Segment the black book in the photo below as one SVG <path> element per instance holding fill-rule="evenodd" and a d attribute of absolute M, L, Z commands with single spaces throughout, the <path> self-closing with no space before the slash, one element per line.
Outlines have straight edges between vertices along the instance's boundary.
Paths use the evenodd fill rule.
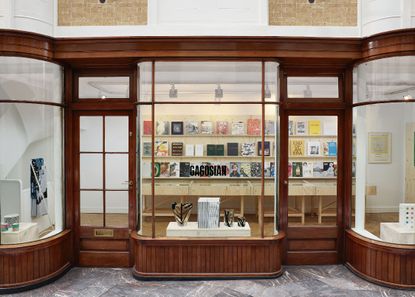
<path fill-rule="evenodd" d="M 227 143 L 227 155 L 230 156 L 238 156 L 239 154 L 238 150 L 239 148 L 239 144 L 237 143 Z"/>
<path fill-rule="evenodd" d="M 183 154 L 183 143 L 181 142 L 172 142 L 171 147 L 172 145 L 171 155 L 174 156 L 182 156 Z"/>
<path fill-rule="evenodd" d="M 189 177 L 190 175 L 190 162 L 180 162 L 180 177 Z"/>
<path fill-rule="evenodd" d="M 270 143 L 269 141 L 265 141 L 264 144 L 264 156 L 270 156 Z M 258 148 L 258 156 L 261 156 L 262 154 L 262 143 L 263 142 L 259 141 L 257 146 Z"/>

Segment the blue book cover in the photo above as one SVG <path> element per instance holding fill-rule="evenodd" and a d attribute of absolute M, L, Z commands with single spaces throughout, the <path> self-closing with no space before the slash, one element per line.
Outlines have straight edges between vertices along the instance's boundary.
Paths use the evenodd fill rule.
<path fill-rule="evenodd" d="M 336 142 L 332 141 L 330 142 L 328 142 L 328 155 L 331 156 L 337 156 L 337 146 Z"/>

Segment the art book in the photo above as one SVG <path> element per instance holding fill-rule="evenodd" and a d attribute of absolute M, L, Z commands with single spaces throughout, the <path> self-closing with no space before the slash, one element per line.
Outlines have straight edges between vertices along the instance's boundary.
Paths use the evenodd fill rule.
<path fill-rule="evenodd" d="M 240 177 L 240 162 L 230 162 L 230 170 L 229 177 Z"/>
<path fill-rule="evenodd" d="M 160 157 L 165 157 L 169 155 L 169 146 L 167 141 L 163 141 L 157 140 L 155 143 L 155 156 Z"/>
<path fill-rule="evenodd" d="M 291 136 L 295 135 L 295 122 L 293 121 L 289 121 L 288 126 L 288 132 L 289 136 Z"/>
<path fill-rule="evenodd" d="M 261 124 L 260 119 L 248 119 L 247 124 L 247 134 L 250 135 L 261 135 Z"/>
<path fill-rule="evenodd" d="M 154 175 L 155 177 L 159 177 L 160 175 L 160 163 L 158 162 L 156 162 L 154 168 Z"/>
<path fill-rule="evenodd" d="M 179 173 L 180 177 L 189 177 L 190 175 L 190 162 L 180 162 Z"/>
<path fill-rule="evenodd" d="M 170 177 L 179 177 L 180 175 L 180 163 L 176 161 L 171 161 L 169 165 L 169 171 Z"/>
<path fill-rule="evenodd" d="M 323 171 L 322 175 L 325 177 L 334 177 L 335 175 L 335 163 L 333 162 L 323 162 Z"/>
<path fill-rule="evenodd" d="M 227 155 L 230 156 L 238 156 L 239 154 L 239 144 L 237 143 L 227 143 Z"/>
<path fill-rule="evenodd" d="M 255 143 L 242 143 L 241 146 L 241 156 L 255 156 Z"/>
<path fill-rule="evenodd" d="M 200 130 L 201 134 L 213 134 L 213 122 L 209 121 L 201 121 L 201 125 Z"/>
<path fill-rule="evenodd" d="M 228 135 L 229 133 L 229 126 L 227 121 L 217 121 L 216 124 L 216 134 L 221 135 Z"/>
<path fill-rule="evenodd" d="M 171 134 L 174 135 L 182 135 L 184 134 L 183 127 L 183 122 L 180 122 L 174 121 L 172 122 L 171 123 Z"/>
<path fill-rule="evenodd" d="M 292 162 L 288 162 L 288 177 L 292 177 Z"/>
<path fill-rule="evenodd" d="M 199 134 L 199 122 L 197 121 L 186 121 L 185 124 L 185 134 L 188 135 L 194 135 Z"/>
<path fill-rule="evenodd" d="M 306 135 L 306 122 L 304 121 L 297 121 L 296 124 L 296 129 L 295 134 L 298 135 Z"/>
<path fill-rule="evenodd" d="M 261 162 L 251 162 L 251 167 L 250 165 L 251 173 L 251 177 L 261 177 L 262 169 Z"/>
<path fill-rule="evenodd" d="M 188 156 L 194 156 L 194 144 L 186 144 L 185 149 L 185 155 Z"/>
<path fill-rule="evenodd" d="M 308 141 L 307 146 L 307 155 L 310 156 L 320 156 L 320 141 Z"/>
<path fill-rule="evenodd" d="M 143 125 L 143 135 L 152 135 L 152 121 L 150 120 L 144 120 Z"/>
<path fill-rule="evenodd" d="M 250 177 L 251 175 L 251 163 L 249 162 L 241 162 L 240 169 L 240 177 Z"/>
<path fill-rule="evenodd" d="M 234 135 L 244 135 L 245 133 L 245 123 L 241 121 L 236 121 L 238 122 L 232 122 L 231 130 L 231 134 Z"/>
<path fill-rule="evenodd" d="M 266 120 L 265 123 L 265 135 L 275 135 L 275 122 L 270 120 Z"/>
<path fill-rule="evenodd" d="M 171 155 L 174 156 L 182 156 L 183 154 L 183 143 L 181 142 L 172 142 L 171 146 L 172 148 Z"/>
<path fill-rule="evenodd" d="M 310 136 L 316 136 L 321 135 L 321 121 L 319 120 L 309 120 L 308 123 L 308 131 Z"/>
<path fill-rule="evenodd" d="M 328 149 L 328 156 L 337 156 L 337 143 L 334 141 L 329 141 L 328 143 L 327 141 Z"/>
<path fill-rule="evenodd" d="M 303 173 L 302 162 L 292 162 L 292 176 L 295 177 L 303 177 Z"/>
<path fill-rule="evenodd" d="M 313 162 L 313 177 L 323 177 L 323 162 Z"/>
<path fill-rule="evenodd" d="M 313 177 L 313 163 L 311 162 L 304 162 L 302 163 L 303 173 L 303 177 Z"/>
<path fill-rule="evenodd" d="M 203 144 L 195 144 L 195 148 L 194 153 L 195 156 L 203 156 L 204 154 L 204 149 Z"/>
<path fill-rule="evenodd" d="M 143 156 L 151 156 L 152 147 L 151 142 L 143 142 Z"/>
<path fill-rule="evenodd" d="M 48 214 L 48 207 L 47 200 L 48 196 L 47 183 L 46 169 L 45 160 L 42 158 L 36 158 L 31 160 L 30 165 L 30 176 L 31 210 L 31 217 L 39 217 Z"/>
<path fill-rule="evenodd" d="M 170 163 L 168 162 L 162 162 L 158 163 L 160 164 L 160 175 L 158 176 L 163 177 L 170 177 Z"/>
<path fill-rule="evenodd" d="M 305 147 L 304 149 L 305 143 L 305 141 L 301 139 L 300 140 L 296 139 L 290 139 L 290 156 L 294 157 L 298 156 L 302 156 L 306 155 L 304 153 Z"/>
<path fill-rule="evenodd" d="M 274 177 L 275 175 L 275 163 L 273 162 L 265 162 L 265 166 L 264 177 Z"/>
<path fill-rule="evenodd" d="M 157 121 L 156 124 L 156 135 L 169 135 L 170 126 L 168 121 Z"/>
<path fill-rule="evenodd" d="M 270 156 L 270 143 L 269 141 L 265 141 L 264 144 L 264 156 Z M 258 150 L 257 155 L 260 156 L 262 156 L 262 142 L 260 141 L 258 141 L 258 146 L 257 144 Z"/>

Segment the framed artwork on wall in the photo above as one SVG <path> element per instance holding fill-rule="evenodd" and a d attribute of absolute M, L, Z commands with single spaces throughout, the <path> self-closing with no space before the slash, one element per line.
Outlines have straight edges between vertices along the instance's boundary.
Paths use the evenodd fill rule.
<path fill-rule="evenodd" d="M 368 137 L 368 163 L 373 164 L 390 163 L 392 162 L 391 157 L 391 133 L 387 132 L 369 132 Z"/>

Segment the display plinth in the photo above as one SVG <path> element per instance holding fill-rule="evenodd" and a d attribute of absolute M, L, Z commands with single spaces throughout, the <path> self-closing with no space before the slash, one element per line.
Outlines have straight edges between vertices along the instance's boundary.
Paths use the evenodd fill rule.
<path fill-rule="evenodd" d="M 167 227 L 166 234 L 167 237 L 251 237 L 251 230 L 247 222 L 244 227 L 239 227 L 235 222 L 231 228 L 226 226 L 221 221 L 219 228 L 198 228 L 198 222 L 188 222 L 184 225 L 180 225 L 176 222 L 170 222 Z"/>
<path fill-rule="evenodd" d="M 17 231 L 12 231 L 10 227 L 9 231 L 5 231 L 1 232 L 1 243 L 4 244 L 16 244 L 26 242 L 30 242 L 39 239 L 39 235 L 37 227 L 37 223 L 20 223 L 19 230 Z"/>
<path fill-rule="evenodd" d="M 380 226 L 380 238 L 386 242 L 388 242 L 400 244 L 415 244 L 415 232 L 403 227 L 398 223 L 381 223 Z"/>

